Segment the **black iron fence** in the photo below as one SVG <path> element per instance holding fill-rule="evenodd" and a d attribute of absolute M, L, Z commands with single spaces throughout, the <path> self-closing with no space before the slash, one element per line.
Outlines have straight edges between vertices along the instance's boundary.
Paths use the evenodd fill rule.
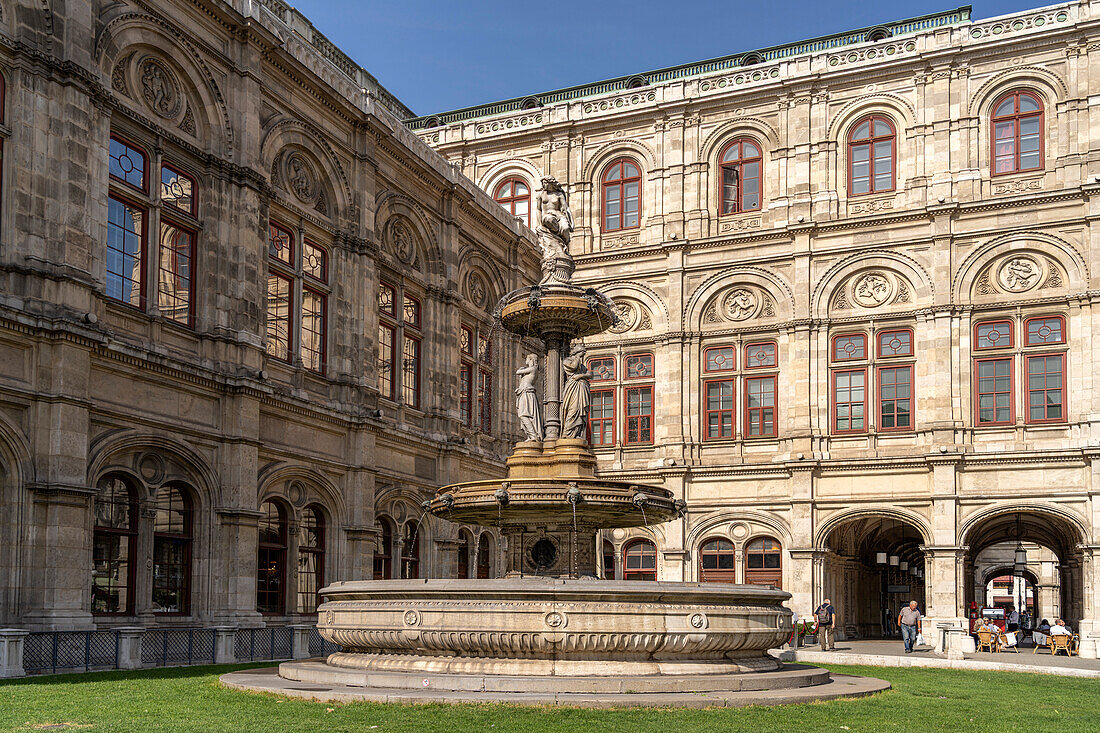
<path fill-rule="evenodd" d="M 309 629 L 309 635 L 308 652 L 310 657 L 316 657 L 327 656 L 331 654 L 343 650 L 340 646 L 323 638 L 315 626 Z"/>
<path fill-rule="evenodd" d="M 119 631 L 80 631 L 31 633 L 24 639 L 23 656 L 23 668 L 28 673 L 48 673 L 63 670 L 76 670 L 111 669 L 118 668 L 119 650 Z"/>
<path fill-rule="evenodd" d="M 157 630 L 146 630 L 142 638 L 141 658 L 144 665 L 157 666 L 175 666 L 210 663 L 214 663 L 216 659 L 216 633 L 211 629 L 187 629 Z"/>
<path fill-rule="evenodd" d="M 235 656 L 238 661 L 289 659 L 293 656 L 293 630 L 285 627 L 266 627 L 257 629 L 238 629 L 235 634 L 234 645 Z"/>

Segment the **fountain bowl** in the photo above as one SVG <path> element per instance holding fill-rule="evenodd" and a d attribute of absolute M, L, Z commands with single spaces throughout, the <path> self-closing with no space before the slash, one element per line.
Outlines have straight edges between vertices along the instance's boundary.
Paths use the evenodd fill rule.
<path fill-rule="evenodd" d="M 498 307 L 501 324 L 507 331 L 523 336 L 544 338 L 552 334 L 568 334 L 570 338 L 580 338 L 604 332 L 617 322 L 612 302 L 599 291 L 564 284 L 544 284 L 539 286 L 525 287 L 511 292 L 503 298 Z"/>

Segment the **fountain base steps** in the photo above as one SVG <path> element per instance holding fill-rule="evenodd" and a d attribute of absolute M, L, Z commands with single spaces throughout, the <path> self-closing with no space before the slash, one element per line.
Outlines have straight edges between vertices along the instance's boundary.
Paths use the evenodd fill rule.
<path fill-rule="evenodd" d="M 501 703 L 523 705 L 557 705 L 581 707 L 711 707 L 788 704 L 868 695 L 890 688 L 889 683 L 879 679 L 830 674 L 824 669 L 800 665 L 786 665 L 775 671 L 733 675 L 663 675 L 574 677 L 441 674 L 429 672 L 378 672 L 338 668 L 318 660 L 284 662 L 278 669 L 244 670 L 223 675 L 220 681 L 229 688 L 331 702 L 460 703 Z"/>

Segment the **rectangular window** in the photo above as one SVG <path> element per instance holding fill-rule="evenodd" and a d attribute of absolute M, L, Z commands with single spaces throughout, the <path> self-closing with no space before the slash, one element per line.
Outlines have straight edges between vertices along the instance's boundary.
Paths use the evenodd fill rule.
<path fill-rule="evenodd" d="M 416 408 L 420 407 L 420 351 L 421 343 L 419 339 L 405 334 L 403 341 L 402 397 L 404 404 Z"/>
<path fill-rule="evenodd" d="M 865 411 L 866 407 L 866 371 L 862 369 L 833 371 L 833 404 L 834 418 L 833 431 L 837 433 L 858 432 L 866 429 Z"/>
<path fill-rule="evenodd" d="M 146 156 L 141 150 L 116 137 L 111 136 L 109 146 L 109 173 L 110 177 L 141 191 L 147 191 L 145 176 Z"/>
<path fill-rule="evenodd" d="M 195 237 L 193 233 L 181 228 L 163 218 L 160 225 L 159 249 L 158 308 L 162 316 L 182 325 L 190 326 L 192 321 L 192 269 Z"/>
<path fill-rule="evenodd" d="M 380 313 L 391 317 L 396 318 L 395 302 L 396 298 L 396 291 L 392 286 L 386 283 L 382 282 L 379 287 L 379 300 L 378 307 Z"/>
<path fill-rule="evenodd" d="M 848 361 L 865 359 L 867 355 L 866 346 L 866 336 L 863 334 L 847 334 L 835 336 L 833 340 L 833 348 L 832 355 L 833 361 Z"/>
<path fill-rule="evenodd" d="M 396 345 L 396 329 L 386 324 L 380 324 L 378 332 L 378 388 L 381 396 L 391 400 L 395 399 L 396 367 L 395 355 Z"/>
<path fill-rule="evenodd" d="M 591 403 L 589 415 L 589 422 L 590 442 L 592 446 L 609 446 L 614 445 L 615 389 L 603 389 L 591 391 Z"/>
<path fill-rule="evenodd" d="M 491 342 L 488 334 L 481 330 L 478 330 L 478 351 L 477 355 L 479 360 L 483 363 L 487 364 L 491 362 L 492 355 Z"/>
<path fill-rule="evenodd" d="M 976 374 L 977 425 L 1006 424 L 1012 422 L 1012 372 L 1013 358 L 1005 358 L 975 360 Z"/>
<path fill-rule="evenodd" d="M 492 373 L 484 370 L 479 370 L 478 383 L 478 413 L 480 425 L 480 431 L 487 434 L 492 432 Z"/>
<path fill-rule="evenodd" d="M 1003 122 L 997 122 L 994 127 L 995 145 L 995 173 L 1001 173 L 1013 172 L 1016 168 L 1015 153 L 1016 120 L 1011 120 Z"/>
<path fill-rule="evenodd" d="M 1028 422 L 1060 421 L 1065 419 L 1064 400 L 1064 386 L 1065 354 L 1052 354 L 1027 357 Z"/>
<path fill-rule="evenodd" d="M 913 370 L 912 366 L 903 366 L 899 367 L 882 367 L 878 369 L 879 410 L 878 427 L 882 430 L 905 430 L 913 428 L 912 409 L 912 382 Z"/>
<path fill-rule="evenodd" d="M 307 240 L 303 243 L 302 258 L 302 268 L 304 274 L 322 283 L 327 282 L 327 254 L 324 249 Z"/>
<path fill-rule="evenodd" d="M 600 357 L 590 359 L 588 365 L 592 382 L 610 381 L 615 379 L 615 357 Z"/>
<path fill-rule="evenodd" d="M 1013 336 L 1012 321 L 1004 320 L 976 324 L 975 329 L 975 349 L 1004 348 L 1013 346 Z"/>
<path fill-rule="evenodd" d="M 195 179 L 166 164 L 162 167 L 161 184 L 161 200 L 165 205 L 190 216 L 196 216 Z"/>
<path fill-rule="evenodd" d="M 293 237 L 289 231 L 272 223 L 269 226 L 269 256 L 274 259 L 287 265 L 293 266 Z"/>
<path fill-rule="evenodd" d="M 462 424 L 470 428 L 473 427 L 472 417 L 473 413 L 472 407 L 473 385 L 473 368 L 471 364 L 462 361 L 460 368 L 460 417 Z"/>
<path fill-rule="evenodd" d="M 626 438 L 625 443 L 630 444 L 652 443 L 653 439 L 652 427 L 653 407 L 653 387 L 649 386 L 626 388 Z"/>
<path fill-rule="evenodd" d="M 1031 318 L 1027 320 L 1025 325 L 1027 346 L 1034 346 L 1065 343 L 1066 339 L 1063 319 L 1057 315 L 1053 317 Z"/>
<path fill-rule="evenodd" d="M 774 341 L 764 342 L 750 343 L 745 346 L 745 368 L 750 369 L 777 367 L 777 347 Z"/>
<path fill-rule="evenodd" d="M 704 349 L 704 371 L 709 372 L 727 371 L 735 368 L 735 350 L 733 346 L 719 346 Z"/>
<path fill-rule="evenodd" d="M 460 326 L 460 349 L 462 354 L 473 357 L 473 333 L 471 329 L 465 326 Z"/>
<path fill-rule="evenodd" d="M 106 292 L 108 297 L 138 308 L 144 308 L 144 281 L 143 272 L 146 213 L 145 209 L 111 196 L 109 202 L 107 235 Z"/>
<path fill-rule="evenodd" d="M 851 163 L 852 189 L 852 194 L 864 194 L 870 192 L 870 143 L 850 146 Z"/>
<path fill-rule="evenodd" d="M 653 358 L 652 354 L 637 354 L 633 355 L 628 355 L 625 360 L 625 379 L 631 379 L 652 378 L 654 374 L 653 367 Z"/>
<path fill-rule="evenodd" d="M 266 308 L 267 353 L 273 357 L 285 361 L 291 361 L 291 338 L 292 284 L 291 280 L 273 272 L 268 277 Z"/>
<path fill-rule="evenodd" d="M 326 299 L 324 295 L 308 288 L 303 288 L 302 295 L 302 316 L 299 355 L 304 367 L 315 372 L 323 373 L 324 369 L 326 325 Z"/>
<path fill-rule="evenodd" d="M 745 399 L 746 421 L 745 431 L 748 437 L 773 437 L 777 435 L 775 415 L 777 396 L 777 377 L 772 376 L 746 378 L 745 383 Z"/>
<path fill-rule="evenodd" d="M 899 356 L 913 356 L 913 344 L 912 331 L 907 329 L 883 331 L 877 335 L 878 351 L 878 356 L 883 358 Z"/>
<path fill-rule="evenodd" d="M 406 294 L 403 299 L 403 317 L 404 323 L 407 327 L 420 328 L 421 320 L 421 309 L 420 302 L 416 299 Z"/>
<path fill-rule="evenodd" d="M 733 380 L 716 380 L 705 382 L 705 389 L 706 398 L 705 413 L 707 428 L 706 439 L 733 438 L 734 391 Z"/>

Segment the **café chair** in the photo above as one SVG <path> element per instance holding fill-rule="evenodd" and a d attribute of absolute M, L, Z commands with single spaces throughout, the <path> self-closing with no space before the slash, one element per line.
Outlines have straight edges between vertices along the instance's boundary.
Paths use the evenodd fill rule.
<path fill-rule="evenodd" d="M 981 651 L 996 652 L 997 639 L 990 629 L 977 629 L 978 644 L 977 651 Z"/>

